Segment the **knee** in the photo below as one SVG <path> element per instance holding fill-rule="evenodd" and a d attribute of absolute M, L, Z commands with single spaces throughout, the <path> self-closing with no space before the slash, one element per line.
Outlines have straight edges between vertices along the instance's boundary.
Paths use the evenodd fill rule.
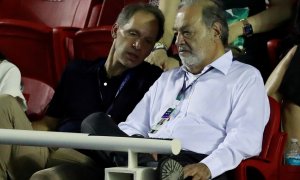
<path fill-rule="evenodd" d="M 54 180 L 59 178 L 54 176 L 56 176 L 56 174 L 54 173 L 49 173 L 49 170 L 47 169 L 43 170 L 42 170 L 35 173 L 30 177 L 30 180 Z"/>
<path fill-rule="evenodd" d="M 38 173 L 35 173 L 35 175 L 34 173 L 30 179 L 31 180 L 37 180 L 41 179 L 46 180 L 51 180 L 45 176 Z"/>
<path fill-rule="evenodd" d="M 112 126 L 112 124 L 114 124 L 113 120 L 105 113 L 101 112 L 96 112 L 86 117 L 83 121 L 81 125 L 81 132 L 84 133 L 101 135 L 105 135 L 106 129 Z"/>
<path fill-rule="evenodd" d="M 82 133 L 95 134 L 95 127 L 98 127 L 99 122 L 99 118 L 100 120 L 105 113 L 100 112 L 96 112 L 96 113 L 91 114 L 84 119 L 81 124 L 81 131 Z"/>
<path fill-rule="evenodd" d="M 4 94 L 2 95 L 0 95 L 0 117 L 9 116 L 10 116 L 16 112 L 24 112 L 21 107 L 16 98 L 10 95 Z"/>
<path fill-rule="evenodd" d="M 16 97 L 15 99 L 13 96 L 5 94 L 1 94 L 3 95 L 0 95 L 0 107 L 2 111 L 4 108 L 9 108 L 14 107 L 17 103 Z"/>
<path fill-rule="evenodd" d="M 12 121 L 15 119 L 16 112 L 22 112 L 24 113 L 20 106 L 15 98 L 9 95 L 0 95 L 0 118 L 1 116 L 0 127 L 3 128 L 13 128 L 13 125 L 16 124 Z"/>
<path fill-rule="evenodd" d="M 64 164 L 42 170 L 35 173 L 31 176 L 30 180 L 63 180 L 88 179 L 92 180 L 104 179 L 102 178 L 103 176 L 97 171 L 102 170 L 95 167 L 88 167 L 83 165 L 77 164 Z"/>

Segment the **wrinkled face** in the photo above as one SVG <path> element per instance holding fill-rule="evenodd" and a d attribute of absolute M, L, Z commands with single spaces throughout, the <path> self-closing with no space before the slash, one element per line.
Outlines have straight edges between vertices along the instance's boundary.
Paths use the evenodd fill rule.
<path fill-rule="evenodd" d="M 202 13 L 199 7 L 182 7 L 178 12 L 176 17 L 175 24 L 173 29 L 177 35 L 176 39 L 176 43 L 180 57 L 184 66 L 186 66 L 188 70 L 197 68 L 201 67 L 211 60 L 212 53 L 215 47 L 214 36 L 213 30 L 211 28 L 207 28 L 202 19 Z"/>
<path fill-rule="evenodd" d="M 113 58 L 124 66 L 128 68 L 132 68 L 142 63 L 144 60 L 150 53 L 156 41 L 156 38 L 158 34 L 158 23 L 154 15 L 150 13 L 142 11 L 137 11 L 131 18 L 128 23 L 121 27 L 118 27 L 116 34 L 115 53 Z"/>

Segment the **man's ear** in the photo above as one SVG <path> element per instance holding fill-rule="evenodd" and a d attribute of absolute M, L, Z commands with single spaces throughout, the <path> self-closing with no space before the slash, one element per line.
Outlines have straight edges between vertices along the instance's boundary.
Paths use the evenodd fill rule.
<path fill-rule="evenodd" d="M 115 23 L 112 27 L 111 32 L 112 38 L 114 38 L 114 40 L 117 36 L 117 31 L 119 27 L 117 23 Z"/>
<path fill-rule="evenodd" d="M 221 23 L 217 22 L 215 22 L 212 27 L 212 28 L 214 32 L 214 37 L 221 39 L 221 35 L 222 27 Z"/>

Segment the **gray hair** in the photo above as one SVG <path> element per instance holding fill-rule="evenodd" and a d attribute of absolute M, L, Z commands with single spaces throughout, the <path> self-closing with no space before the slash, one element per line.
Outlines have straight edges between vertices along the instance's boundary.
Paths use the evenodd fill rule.
<path fill-rule="evenodd" d="M 220 37 L 222 42 L 225 47 L 229 44 L 228 43 L 229 30 L 226 18 L 226 13 L 223 7 L 223 3 L 219 0 L 182 0 L 182 1 L 179 5 L 179 9 L 186 6 L 192 6 L 200 2 L 205 2 L 203 1 L 212 2 L 204 8 L 203 9 L 202 13 L 203 17 L 203 21 L 205 25 L 209 28 L 211 28 L 214 23 L 217 22 L 221 24 L 221 37 Z"/>

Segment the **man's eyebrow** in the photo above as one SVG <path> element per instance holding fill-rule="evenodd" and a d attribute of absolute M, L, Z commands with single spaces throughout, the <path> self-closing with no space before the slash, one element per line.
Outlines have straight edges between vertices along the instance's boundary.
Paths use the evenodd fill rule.
<path fill-rule="evenodd" d="M 190 26 L 189 25 L 185 25 L 179 28 L 175 27 L 171 28 L 175 31 L 176 30 L 181 30 L 186 29 Z"/>
<path fill-rule="evenodd" d="M 137 29 L 135 28 L 131 29 L 126 30 L 128 31 L 131 32 L 129 31 L 133 32 L 138 33 L 136 34 L 140 35 L 144 34 Z M 155 35 L 154 37 L 147 36 L 149 37 L 144 37 L 155 41 L 156 39 Z"/>
<path fill-rule="evenodd" d="M 135 32 L 140 33 L 138 29 L 132 28 L 128 29 L 123 29 L 126 31 L 131 31 Z"/>

